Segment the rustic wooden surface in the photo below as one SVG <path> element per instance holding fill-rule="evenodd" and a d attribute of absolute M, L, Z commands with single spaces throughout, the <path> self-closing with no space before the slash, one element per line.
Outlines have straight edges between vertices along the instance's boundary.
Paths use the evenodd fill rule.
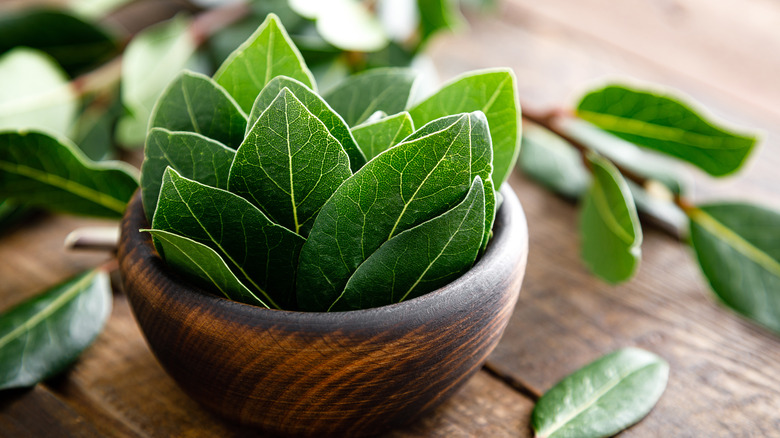
<path fill-rule="evenodd" d="M 780 436 L 780 337 L 740 318 L 715 302 L 686 246 L 651 228 L 646 233 L 639 276 L 624 286 L 610 287 L 592 278 L 577 258 L 576 208 L 515 174 L 510 180 L 527 212 L 531 239 L 528 269 L 521 297 L 503 339 L 483 370 L 449 401 L 414 425 L 390 434 L 394 437 L 530 437 L 529 420 L 534 400 L 560 378 L 598 356 L 620 347 L 637 346 L 656 352 L 671 363 L 670 383 L 658 406 L 644 420 L 619 436 L 655 437 L 660 436 Z M 780 136 L 780 86 L 776 80 L 780 65 L 780 6 L 772 0 L 626 0 L 619 2 L 603 0 L 507 0 L 494 17 L 472 17 L 469 31 L 440 38 L 429 47 L 443 80 L 470 68 L 511 66 L 518 75 L 521 98 L 528 107 L 545 108 L 570 104 L 583 88 L 608 78 L 625 77 L 665 84 L 695 97 L 719 117 L 764 131 L 764 142 L 741 175 L 715 183 L 691 170 L 694 199 L 752 199 L 780 208 Z M 238 428 L 210 415 L 183 394 L 155 361 L 132 317 L 125 297 L 118 291 L 107 328 L 67 374 L 30 390 L 0 393 L 0 436 L 232 437 L 257 436 L 253 430 Z M 0 239 L 0 310 L 108 257 L 104 254 L 66 253 L 60 245 L 71 228 L 96 221 L 42 215 Z"/>

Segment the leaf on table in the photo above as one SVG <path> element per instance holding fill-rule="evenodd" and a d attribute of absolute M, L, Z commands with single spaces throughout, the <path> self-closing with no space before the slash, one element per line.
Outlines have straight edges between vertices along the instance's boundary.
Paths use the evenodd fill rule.
<path fill-rule="evenodd" d="M 356 0 L 331 0 L 327 1 L 315 0 L 292 0 L 289 5 L 297 12 L 310 19 L 315 20 L 317 33 L 328 43 L 344 51 L 372 52 L 381 49 L 387 45 L 389 41 L 379 20 L 369 9 L 368 5 Z"/>
<path fill-rule="evenodd" d="M 349 126 L 354 126 L 364 122 L 373 113 L 381 110 L 388 114 L 393 114 L 403 111 L 406 107 L 416 75 L 411 69 L 401 68 L 378 68 L 359 73 L 347 78 L 325 95 L 325 99 L 337 113 L 342 116 Z M 459 111 L 453 111 L 442 115 L 450 115 Z"/>
<path fill-rule="evenodd" d="M 421 42 L 424 42 L 434 34 L 440 30 L 455 30 L 465 25 L 465 20 L 460 12 L 458 1 L 454 0 L 417 0 L 417 5 L 420 17 L 421 38 Z"/>
<path fill-rule="evenodd" d="M 127 203 L 138 186 L 135 169 L 123 162 L 93 162 L 85 157 L 77 147 L 65 139 L 58 139 L 39 132 L 1 132 L 0 137 L 0 198 L 8 198 L 26 205 L 38 206 L 51 210 L 83 215 L 113 218 L 122 218 Z"/>
<path fill-rule="evenodd" d="M 221 257 L 211 248 L 188 238 L 167 231 L 150 229 L 139 230 L 150 233 L 153 237 L 161 257 L 175 271 L 208 290 L 217 289 L 225 298 L 235 301 L 269 308 L 266 304 L 239 281 Z"/>
<path fill-rule="evenodd" d="M 233 149 L 227 147 L 217 141 L 192 132 L 173 132 L 160 128 L 153 128 L 148 134 L 144 152 L 145 158 L 141 168 L 141 186 L 142 200 L 147 219 L 151 223 L 154 212 L 156 208 L 163 176 L 166 168 L 171 167 L 183 176 L 213 187 L 227 189 L 229 172 L 236 153 Z"/>
<path fill-rule="evenodd" d="M 158 205 L 152 224 L 153 228 L 181 235 L 208 246 L 219 254 L 241 281 L 257 294 L 270 306 L 276 308 L 293 309 L 295 302 L 294 283 L 298 257 L 305 239 L 285 228 L 272 222 L 259 210 L 246 199 L 222 189 L 211 187 L 183 177 L 169 167 L 164 176 Z"/>
<path fill-rule="evenodd" d="M 402 112 L 391 116 L 377 119 L 379 120 L 367 122 L 352 128 L 352 133 L 360 148 L 365 154 L 367 160 L 369 160 L 402 141 L 402 140 L 414 132 L 414 124 L 408 112 Z"/>
<path fill-rule="evenodd" d="M 583 260 L 594 274 L 612 284 L 628 280 L 635 272 L 641 256 L 642 230 L 630 190 L 624 178 L 610 161 L 594 153 L 589 153 L 588 158 L 593 174 L 592 183 L 584 199 L 580 218 L 581 254 Z"/>
<path fill-rule="evenodd" d="M 507 69 L 470 72 L 446 84 L 437 92 L 409 110 L 416 125 L 421 125 L 440 117 L 450 114 L 480 110 L 487 116 L 493 145 L 493 179 L 496 189 L 499 189 L 515 165 L 519 153 L 521 126 L 519 122 L 521 116 L 517 93 L 516 79 L 513 72 Z"/>
<path fill-rule="evenodd" d="M 184 71 L 165 89 L 155 106 L 151 117 L 150 128 L 159 127 L 172 131 L 185 131 L 198 133 L 235 149 L 242 143 L 247 126 L 247 117 L 235 101 L 226 91 L 210 78 L 204 75 L 190 71 Z"/>
<path fill-rule="evenodd" d="M 193 34 L 189 30 L 190 19 L 178 16 L 170 20 L 150 27 L 142 31 L 131 40 L 123 56 L 121 79 L 122 77 L 121 99 L 131 113 L 120 119 L 117 128 L 117 135 L 120 142 L 129 146 L 142 144 L 147 132 L 148 122 L 155 103 L 168 84 L 177 77 L 190 60 L 197 46 Z"/>
<path fill-rule="evenodd" d="M 0 81 L 5 85 L 0 88 L 0 129 L 19 129 L 42 130 L 58 135 L 65 136 L 74 121 L 78 108 L 78 96 L 68 81 L 67 75 L 48 55 L 36 50 L 20 47 L 0 56 Z"/>
<path fill-rule="evenodd" d="M 400 233 L 383 244 L 361 264 L 346 284 L 344 291 L 328 310 L 346 310 L 370 308 L 408 300 L 435 290 L 447 284 L 471 268 L 481 248 L 484 234 L 485 208 L 484 188 L 481 178 L 477 176 L 464 200 L 446 213 Z"/>
<path fill-rule="evenodd" d="M 523 128 L 522 145 L 519 161 L 520 167 L 524 173 L 547 188 L 568 198 L 577 199 L 587 191 L 590 183 L 590 175 L 583 164 L 580 153 L 564 140 L 551 132 L 537 125 L 530 124 Z"/>
<path fill-rule="evenodd" d="M 376 157 L 341 185 L 324 205 L 302 250 L 299 262 L 297 288 L 298 303 L 302 310 L 325 311 L 335 301 L 358 266 L 384 243 L 400 233 L 445 212 L 461 201 L 471 185 L 472 155 L 483 156 L 479 151 L 472 151 L 472 143 L 475 147 L 490 148 L 487 139 L 475 142 L 472 132 L 486 132 L 484 115 L 476 112 L 442 118 L 422 127 L 406 140 Z"/>
<path fill-rule="evenodd" d="M 292 42 L 280 20 L 275 14 L 269 14 L 265 20 L 255 32 L 225 60 L 214 75 L 215 81 L 226 89 L 235 99 L 245 112 L 250 112 L 255 99 L 268 82 L 277 76 L 282 75 L 296 79 L 312 89 L 316 90 L 315 82 L 300 53 Z"/>
<path fill-rule="evenodd" d="M 331 135 L 326 126 L 304 106 L 302 102 L 288 89 L 284 88 L 257 120 L 244 142 L 239 148 L 230 171 L 228 186 L 229 190 L 247 199 L 262 210 L 271 220 L 305 237 L 311 228 L 315 218 L 325 202 L 342 182 L 351 176 L 348 156 L 337 139 Z"/>
<path fill-rule="evenodd" d="M 250 113 L 246 130 L 246 134 L 248 134 L 261 114 L 267 109 L 282 89 L 287 88 L 296 96 L 312 115 L 319 119 L 326 127 L 332 136 L 338 140 L 350 158 L 350 168 L 354 173 L 366 163 L 366 157 L 358 145 L 345 121 L 318 95 L 302 83 L 286 76 L 277 76 L 266 85 L 257 97 Z"/>
<path fill-rule="evenodd" d="M 112 297 L 108 273 L 101 270 L 92 270 L 65 281 L 30 299 L 0 314 L 0 389 L 14 388 L 31 386 L 60 372 L 77 359 L 83 350 L 90 345 L 101 331 L 110 313 Z"/>
<path fill-rule="evenodd" d="M 716 294 L 723 302 L 740 313 L 780 333 L 780 213 L 763 207 L 744 203 L 723 203 L 696 207 L 686 211 L 690 219 L 691 241 L 702 270 Z"/>
<path fill-rule="evenodd" d="M 652 353 L 636 348 L 625 348 L 607 355 L 591 363 L 563 379 L 539 399 L 532 414 L 532 424 L 536 438 L 600 438 L 614 435 L 639 421 L 648 414 L 663 394 L 668 380 L 669 366 L 664 360 Z"/>
<path fill-rule="evenodd" d="M 664 153 L 688 162 L 715 176 L 723 176 L 734 172 L 741 167 L 756 143 L 756 136 L 737 132 L 708 120 L 697 111 L 674 96 L 634 89 L 619 85 L 610 85 L 589 93 L 578 103 L 577 116 L 614 135 L 632 143 Z"/>

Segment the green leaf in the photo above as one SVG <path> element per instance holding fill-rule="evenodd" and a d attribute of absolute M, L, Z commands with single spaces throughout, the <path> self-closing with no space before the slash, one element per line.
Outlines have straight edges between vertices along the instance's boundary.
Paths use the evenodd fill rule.
<path fill-rule="evenodd" d="M 151 117 L 150 128 L 159 127 L 172 131 L 185 131 L 198 133 L 234 148 L 238 147 L 243 140 L 247 122 L 247 117 L 230 95 L 226 91 L 210 78 L 201 74 L 189 71 L 184 71 L 167 87 L 156 104 Z"/>
<path fill-rule="evenodd" d="M 13 50 L 0 57 L 0 81 L 5 85 L 0 88 L 0 129 L 32 129 L 43 130 L 58 135 L 65 135 L 74 121 L 78 107 L 78 96 L 68 82 L 67 76 L 55 62 L 42 52 L 22 47 Z"/>
<path fill-rule="evenodd" d="M 522 144 L 519 161 L 520 167 L 524 173 L 547 188 L 568 198 L 577 199 L 588 190 L 590 182 L 590 175 L 583 164 L 580 153 L 564 140 L 547 130 L 537 125 L 530 124 L 523 129 Z"/>
<path fill-rule="evenodd" d="M 484 70 L 468 73 L 450 82 L 433 95 L 409 110 L 416 125 L 421 125 L 437 118 L 454 113 L 481 110 L 486 116 L 489 124 L 493 147 L 493 180 L 497 189 L 499 189 L 515 165 L 519 152 L 519 143 L 521 126 L 519 122 L 521 115 L 518 101 L 516 80 L 512 70 Z"/>
<path fill-rule="evenodd" d="M 358 266 L 384 243 L 398 234 L 445 212 L 463 199 L 472 182 L 472 156 L 481 158 L 490 147 L 484 115 L 476 112 L 442 118 L 424 126 L 403 142 L 376 157 L 341 185 L 325 204 L 316 219 L 308 239 L 301 252 L 298 274 L 297 293 L 299 306 L 304 310 L 326 311 L 337 298 Z"/>
<path fill-rule="evenodd" d="M 290 6 L 298 13 L 310 19 L 315 20 L 317 33 L 327 42 L 340 49 L 346 51 L 370 52 L 378 50 L 386 46 L 389 41 L 380 22 L 365 3 L 355 0 L 331 0 L 327 1 L 315 0 L 295 0 L 290 2 Z"/>
<path fill-rule="evenodd" d="M 663 394 L 668 380 L 669 366 L 664 360 L 652 353 L 634 348 L 627 348 L 609 354 L 591 363 L 563 379 L 539 399 L 531 416 L 536 438 L 594 438 L 609 437 L 634 424 L 646 416 Z"/>
<path fill-rule="evenodd" d="M 580 232 L 582 241 L 581 254 L 582 258 L 594 274 L 610 283 L 617 283 L 630 279 L 638 266 L 641 254 L 642 231 L 630 189 L 620 173 L 611 162 L 594 153 L 589 153 L 588 158 L 593 174 L 593 182 L 584 199 L 580 219 Z"/>
<path fill-rule="evenodd" d="M 120 218 L 123 214 L 127 203 L 138 186 L 135 169 L 122 162 L 107 162 L 95 163 L 87 159 L 77 147 L 65 139 L 57 139 L 39 132 L 1 132 L 0 137 L 0 198 L 5 197 L 25 204 L 39 206 L 52 210 L 84 215 L 114 218 Z"/>
<path fill-rule="evenodd" d="M 325 202 L 342 182 L 351 176 L 348 156 L 337 139 L 330 134 L 326 126 L 288 89 L 284 88 L 258 119 L 237 152 L 230 173 L 228 187 L 230 191 L 244 197 L 257 206 L 273 221 L 303 236 L 307 235 L 317 214 Z"/>
<path fill-rule="evenodd" d="M 100 161 L 115 155 L 114 142 L 114 127 L 118 118 L 124 113 L 124 109 L 119 99 L 118 90 L 110 96 L 111 102 L 107 104 L 104 100 L 106 96 L 93 96 L 88 101 L 83 103 L 82 109 L 72 129 L 70 137 L 89 159 Z"/>
<path fill-rule="evenodd" d="M 245 112 L 250 112 L 256 97 L 269 81 L 277 76 L 284 75 L 298 80 L 310 88 L 316 90 L 314 79 L 307 67 L 300 53 L 290 39 L 279 19 L 275 14 L 269 14 L 265 20 L 252 36 L 234 51 L 223 63 L 214 75 L 214 79 L 232 95 Z"/>
<path fill-rule="evenodd" d="M 214 140 L 205 137 L 199 134 L 190 132 L 173 132 L 160 128 L 154 128 L 149 133 L 144 151 L 145 157 L 141 170 L 141 183 L 142 199 L 147 218 L 151 222 L 156 206 L 164 172 L 169 166 L 184 176 L 210 186 L 226 189 L 228 184 L 228 175 L 235 155 L 235 151 Z"/>
<path fill-rule="evenodd" d="M 741 167 L 756 142 L 755 136 L 736 132 L 718 125 L 712 121 L 708 120 L 693 109 L 673 96 L 638 90 L 618 85 L 610 85 L 601 89 L 588 93 L 580 102 L 577 108 L 577 116 L 627 141 L 674 156 L 697 166 L 711 175 L 720 176 L 732 173 Z"/>
<path fill-rule="evenodd" d="M 269 308 L 260 298 L 255 295 L 239 281 L 219 255 L 211 248 L 186 237 L 180 236 L 166 231 L 150 229 L 140 230 L 149 233 L 154 237 L 163 260 L 177 272 L 187 277 L 208 290 L 216 290 L 230 300 Z"/>
<path fill-rule="evenodd" d="M 181 235 L 208 246 L 222 257 L 241 281 L 260 296 L 270 307 L 291 309 L 295 304 L 294 283 L 298 256 L 305 240 L 300 236 L 272 222 L 259 210 L 245 199 L 224 190 L 208 186 L 183 177 L 169 167 L 164 176 L 158 205 L 152 224 L 153 228 Z"/>
<path fill-rule="evenodd" d="M 349 128 L 340 115 L 333 111 L 327 103 L 318 95 L 299 81 L 285 76 L 277 76 L 265 86 L 255 101 L 249 116 L 246 132 L 248 134 L 261 114 L 267 109 L 282 89 L 287 88 L 300 100 L 310 113 L 319 119 L 326 127 L 332 136 L 338 140 L 349 156 L 351 171 L 356 171 L 365 164 L 366 158 L 354 138 Z"/>
<path fill-rule="evenodd" d="M 477 176 L 464 200 L 442 215 L 400 233 L 386 242 L 362 263 L 348 281 L 343 292 L 328 310 L 347 310 L 377 307 L 414 298 L 442 287 L 461 275 L 472 266 L 481 248 L 484 234 L 485 208 L 484 190 L 481 178 Z"/>
<path fill-rule="evenodd" d="M 101 331 L 110 313 L 112 296 L 108 273 L 100 270 L 93 270 L 77 276 L 51 288 L 41 294 L 18 305 L 0 315 L 0 389 L 27 387 L 57 374 L 77 359 L 83 350 L 88 347 Z"/>
<path fill-rule="evenodd" d="M 403 68 L 379 68 L 366 71 L 349 77 L 325 95 L 325 99 L 337 113 L 342 116 L 349 126 L 354 126 L 363 122 L 373 113 L 381 110 L 388 114 L 393 114 L 403 111 L 406 107 L 414 80 L 416 75 L 412 70 Z M 444 116 L 459 112 L 453 111 L 441 115 Z"/>
<path fill-rule="evenodd" d="M 376 121 L 364 123 L 353 128 L 352 133 L 357 143 L 365 154 L 367 160 L 369 160 L 402 141 L 406 137 L 414 132 L 414 124 L 408 112 L 402 112 L 395 115 L 383 118 Z"/>
<path fill-rule="evenodd" d="M 155 103 L 167 85 L 179 75 L 195 52 L 196 44 L 193 33 L 189 31 L 190 20 L 182 16 L 178 16 L 171 20 L 155 25 L 142 31 L 131 40 L 124 54 L 122 65 L 122 82 L 121 93 L 122 101 L 131 113 L 120 119 L 117 129 L 117 135 L 120 142 L 126 145 L 135 145 L 143 143 L 147 131 L 148 122 Z"/>
<path fill-rule="evenodd" d="M 420 16 L 421 40 L 423 43 L 435 33 L 444 29 L 454 30 L 464 25 L 465 20 L 460 13 L 457 0 L 417 0 L 417 4 Z"/>
<path fill-rule="evenodd" d="M 99 27 L 64 12 L 52 10 L 29 9 L 11 13 L 6 10 L 0 18 L 0 54 L 7 52 L 21 46 L 41 50 L 50 56 L 72 76 L 84 71 L 89 67 L 104 61 L 118 50 L 117 43 Z"/>
<path fill-rule="evenodd" d="M 23 219 L 30 215 L 31 210 L 6 199 L 2 199 L 0 202 L 0 235 L 9 231 L 18 223 Z"/>
<path fill-rule="evenodd" d="M 686 211 L 690 219 L 691 242 L 703 271 L 716 294 L 728 306 L 775 331 L 780 333 L 780 213 L 758 206 L 741 203 L 725 203 L 702 206 Z"/>

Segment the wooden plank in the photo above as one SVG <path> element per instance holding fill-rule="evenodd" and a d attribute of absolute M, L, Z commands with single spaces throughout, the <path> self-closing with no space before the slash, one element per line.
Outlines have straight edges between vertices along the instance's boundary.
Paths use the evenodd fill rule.
<path fill-rule="evenodd" d="M 0 437 L 16 438 L 61 437 L 81 437 L 88 438 L 100 436 L 87 420 L 72 410 L 55 396 L 40 386 L 31 389 L 13 390 L 0 393 Z"/>

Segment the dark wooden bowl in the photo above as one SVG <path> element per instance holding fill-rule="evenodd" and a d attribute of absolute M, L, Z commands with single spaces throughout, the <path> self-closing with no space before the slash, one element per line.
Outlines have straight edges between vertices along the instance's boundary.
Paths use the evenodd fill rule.
<path fill-rule="evenodd" d="M 479 369 L 498 342 L 517 301 L 527 258 L 527 228 L 523 211 L 514 193 L 506 186 L 502 191 L 504 202 L 497 216 L 493 239 L 483 257 L 465 275 L 441 289 L 409 301 L 372 309 L 333 313 L 313 313 L 271 310 L 229 301 L 195 287 L 168 270 L 155 251 L 148 233 L 137 231 L 148 226 L 138 193 L 132 200 L 124 217 L 118 255 L 122 279 L 136 318 L 159 362 L 191 397 L 222 416 L 278 434 L 308 436 L 362 436 L 376 434 L 407 423 L 444 401 Z"/>

